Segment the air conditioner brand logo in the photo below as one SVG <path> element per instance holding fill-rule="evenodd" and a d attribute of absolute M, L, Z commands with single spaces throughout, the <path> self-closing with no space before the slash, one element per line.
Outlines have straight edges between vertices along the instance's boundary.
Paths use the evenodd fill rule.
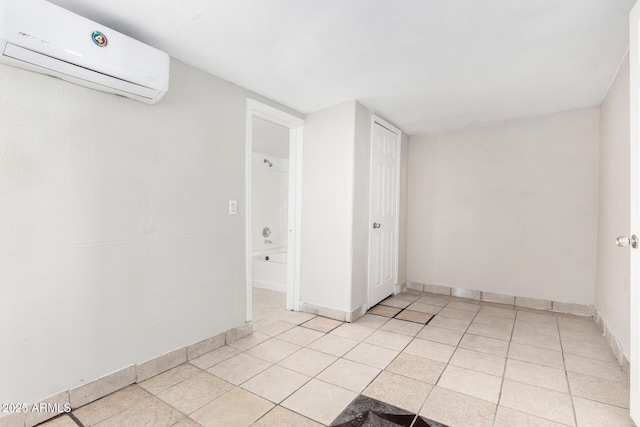
<path fill-rule="evenodd" d="M 94 31 L 92 34 L 92 39 L 95 44 L 100 47 L 104 47 L 107 46 L 108 42 L 107 38 L 103 33 L 98 31 Z"/>

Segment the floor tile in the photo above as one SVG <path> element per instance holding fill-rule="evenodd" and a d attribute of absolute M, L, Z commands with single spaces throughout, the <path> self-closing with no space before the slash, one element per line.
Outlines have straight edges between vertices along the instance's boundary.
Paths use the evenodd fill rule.
<path fill-rule="evenodd" d="M 442 307 L 446 306 L 449 302 L 449 298 L 442 296 L 438 296 L 429 295 L 422 297 L 417 300 L 418 303 L 433 305 L 437 306 Z"/>
<path fill-rule="evenodd" d="M 476 323 L 490 325 L 505 327 L 509 327 L 511 331 L 516 321 L 512 318 L 508 318 L 489 314 L 481 310 L 474 319 L 472 323 Z"/>
<path fill-rule="evenodd" d="M 412 311 L 406 309 L 396 315 L 395 319 L 408 321 L 418 323 L 422 325 L 426 324 L 433 316 L 430 314 Z"/>
<path fill-rule="evenodd" d="M 79 427 L 73 419 L 66 415 L 62 415 L 64 416 L 59 416 L 46 422 L 39 424 L 39 427 Z M 24 424 L 19 424 L 21 427 Z M 12 426 L 9 423 L 8 426 Z"/>
<path fill-rule="evenodd" d="M 374 307 L 367 311 L 367 314 L 380 315 L 378 316 L 393 317 L 403 309 L 398 308 L 379 305 L 374 306 Z"/>
<path fill-rule="evenodd" d="M 417 413 L 421 408 L 433 386 L 429 384 L 410 378 L 385 371 L 384 371 L 364 390 L 363 394 L 367 396 L 393 405 L 411 412 Z"/>
<path fill-rule="evenodd" d="M 380 329 L 410 336 L 415 336 L 424 326 L 424 325 L 416 323 L 403 320 L 394 319 L 390 319 L 389 321 L 380 327 Z"/>
<path fill-rule="evenodd" d="M 458 310 L 467 311 L 472 313 L 476 313 L 480 310 L 481 306 L 477 303 L 469 303 L 454 301 L 452 301 L 447 304 L 446 308 L 454 309 Z"/>
<path fill-rule="evenodd" d="M 338 359 L 337 361 L 323 371 L 323 372 L 316 376 L 317 379 L 358 393 L 362 392 L 373 380 L 380 372 L 380 369 L 375 368 L 345 359 Z"/>
<path fill-rule="evenodd" d="M 399 353 L 399 351 L 387 349 L 380 347 L 364 343 L 361 343 L 343 356 L 343 358 L 357 362 L 380 369 L 384 369 Z"/>
<path fill-rule="evenodd" d="M 445 329 L 433 326 L 431 324 L 427 324 L 416 336 L 416 338 L 425 339 L 430 341 L 437 342 L 454 346 L 457 346 L 461 339 L 464 334 L 464 332 L 455 331 L 450 329 Z"/>
<path fill-rule="evenodd" d="M 415 338 L 402 352 L 446 363 L 448 362 L 455 350 L 455 347 L 439 343 Z"/>
<path fill-rule="evenodd" d="M 190 418 L 186 417 L 185 417 L 177 423 L 170 427 L 202 427 L 201 425 Z"/>
<path fill-rule="evenodd" d="M 603 379 L 572 372 L 567 373 L 572 395 L 600 402 L 606 404 L 617 406 L 629 409 L 629 397 L 630 389 L 628 384 L 624 382 L 611 381 Z"/>
<path fill-rule="evenodd" d="M 517 427 L 521 426 L 532 427 L 565 427 L 565 425 L 561 424 L 518 411 L 502 406 L 498 406 L 494 427 Z"/>
<path fill-rule="evenodd" d="M 429 314 L 433 315 L 438 314 L 443 307 L 435 305 L 428 304 L 424 304 L 419 302 L 415 302 L 407 307 L 407 310 Z"/>
<path fill-rule="evenodd" d="M 344 322 L 319 316 L 301 324 L 300 326 L 318 331 L 324 333 L 330 332 L 330 331 L 343 324 Z"/>
<path fill-rule="evenodd" d="M 78 418 L 84 425 L 94 425 L 146 399 L 152 396 L 151 394 L 138 385 L 132 385 L 125 388 L 86 405 L 73 411 L 74 416 Z"/>
<path fill-rule="evenodd" d="M 405 299 L 392 296 L 387 298 L 379 303 L 381 305 L 405 309 L 411 302 Z"/>
<path fill-rule="evenodd" d="M 276 406 L 270 411 L 256 422 L 252 427 L 275 427 L 273 426 L 282 427 L 322 427 L 322 425 L 305 417 L 280 406 Z"/>
<path fill-rule="evenodd" d="M 452 427 L 492 427 L 496 409 L 495 404 L 479 399 L 439 387 L 434 387 L 429 396 L 425 404 L 419 414 Z"/>
<path fill-rule="evenodd" d="M 565 371 L 540 365 L 513 359 L 508 359 L 504 377 L 512 380 L 553 390 L 564 393 L 569 393 Z"/>
<path fill-rule="evenodd" d="M 446 307 L 439 311 L 438 316 L 446 317 L 451 318 L 471 321 L 475 318 L 476 314 L 475 312 L 454 309 L 449 307 L 448 304 Z"/>
<path fill-rule="evenodd" d="M 498 403 L 502 382 L 502 378 L 450 365 L 449 365 L 442 374 L 437 384 L 440 387 L 444 388 L 494 403 Z"/>
<path fill-rule="evenodd" d="M 259 396 L 278 404 L 310 380 L 311 378 L 288 369 L 283 368 L 279 366 L 273 366 L 255 376 L 241 385 L 241 387 Z"/>
<path fill-rule="evenodd" d="M 278 320 L 262 319 L 253 322 L 253 327 L 254 333 L 258 333 L 266 335 L 273 337 L 282 333 L 290 329 L 295 326 L 290 323 L 285 322 Z"/>
<path fill-rule="evenodd" d="M 562 351 L 559 336 L 553 336 L 532 332 L 524 332 L 516 327 L 511 338 L 511 342 L 542 348 L 555 351 Z"/>
<path fill-rule="evenodd" d="M 583 341 L 561 338 L 563 352 L 593 359 L 596 359 L 608 362 L 617 363 L 617 361 L 610 348 L 611 347 L 591 344 Z"/>
<path fill-rule="evenodd" d="M 481 323 L 476 323 L 474 320 L 467 330 L 466 332 L 474 335 L 478 335 L 501 340 L 505 341 L 509 341 L 511 338 L 512 329 L 511 325 L 501 325 Z"/>
<path fill-rule="evenodd" d="M 564 362 L 562 352 L 553 351 L 516 343 L 511 343 L 509 347 L 508 357 L 514 359 L 542 365 L 558 369 L 564 369 Z"/>
<path fill-rule="evenodd" d="M 382 330 L 377 330 L 363 342 L 373 345 L 399 351 L 403 350 L 412 340 L 412 337 L 405 335 L 400 334 Z"/>
<path fill-rule="evenodd" d="M 128 409 L 113 416 L 97 424 L 96 427 L 120 427 L 124 425 L 133 426 L 166 427 L 173 425 L 181 419 L 183 415 L 175 409 L 155 397 L 146 399 L 134 406 L 129 407 Z"/>
<path fill-rule="evenodd" d="M 602 361 L 569 354 L 564 354 L 566 369 L 569 372 L 574 372 L 599 378 L 626 383 L 629 381 L 629 376 L 623 372 L 621 367 L 616 363 Z"/>
<path fill-rule="evenodd" d="M 282 406 L 325 425 L 329 425 L 354 399 L 358 394 L 334 385 L 323 382 L 316 379 L 313 379 L 297 391 L 282 403 Z"/>
<path fill-rule="evenodd" d="M 330 335 L 333 335 L 348 339 L 357 341 L 359 342 L 365 339 L 372 334 L 375 330 L 371 328 L 366 327 L 354 324 L 345 323 L 339 327 L 330 332 Z"/>
<path fill-rule="evenodd" d="M 239 385 L 254 376 L 271 366 L 271 363 L 243 353 L 241 353 L 207 370 L 210 373 L 218 377 L 235 385 Z"/>
<path fill-rule="evenodd" d="M 506 356 L 509 346 L 508 342 L 486 337 L 469 334 L 465 334 L 459 344 L 459 347 L 495 355 L 500 356 Z"/>
<path fill-rule="evenodd" d="M 482 306 L 480 309 L 479 314 L 483 314 L 511 319 L 515 319 L 516 315 L 516 311 L 513 309 L 497 308 L 489 306 Z"/>
<path fill-rule="evenodd" d="M 389 317 L 380 316 L 373 314 L 365 314 L 358 319 L 353 323 L 357 325 L 376 329 L 380 327 L 389 320 Z"/>
<path fill-rule="evenodd" d="M 613 426 L 620 427 L 634 427 L 635 425 L 629 415 L 629 410 L 577 397 L 573 399 L 577 421 L 579 427 Z"/>
<path fill-rule="evenodd" d="M 337 360 L 338 357 L 308 348 L 304 348 L 289 356 L 278 363 L 278 365 L 311 377 L 314 377 L 325 369 Z"/>
<path fill-rule="evenodd" d="M 505 379 L 503 385 L 500 402 L 500 405 L 526 413 L 571 426 L 575 426 L 571 397 L 567 394 L 562 393 L 542 388 Z"/>
<path fill-rule="evenodd" d="M 311 329 L 298 326 L 293 327 L 295 328 L 290 329 L 283 333 L 277 336 L 277 339 L 285 341 L 302 347 L 306 346 L 312 342 L 324 336 L 324 333 Z"/>
<path fill-rule="evenodd" d="M 202 370 L 188 363 L 185 363 L 151 378 L 138 385 L 151 393 L 156 394 L 202 372 Z"/>
<path fill-rule="evenodd" d="M 210 368 L 215 365 L 236 355 L 240 353 L 240 351 L 232 347 L 224 346 L 219 348 L 190 361 L 189 363 L 201 369 L 205 370 Z"/>
<path fill-rule="evenodd" d="M 517 320 L 533 322 L 545 323 L 553 325 L 558 325 L 557 319 L 554 313 L 552 312 L 533 309 L 528 309 L 521 307 L 516 307 L 517 313 L 516 318 Z"/>
<path fill-rule="evenodd" d="M 314 314 L 312 314 L 301 312 L 297 312 L 286 310 L 279 312 L 276 317 L 278 321 L 279 320 L 290 323 L 295 325 L 299 325 L 308 321 L 316 317 Z"/>
<path fill-rule="evenodd" d="M 446 329 L 449 329 L 462 332 L 465 332 L 469 326 L 471 322 L 470 320 L 458 319 L 449 317 L 445 317 L 436 315 L 429 323 L 429 325 Z"/>
<path fill-rule="evenodd" d="M 385 371 L 411 378 L 430 384 L 435 384 L 438 380 L 446 365 L 443 363 L 404 353 L 400 353 L 387 367 Z"/>
<path fill-rule="evenodd" d="M 450 361 L 449 362 L 451 365 L 476 371 L 495 376 L 502 377 L 504 372 L 506 359 L 505 357 L 475 351 L 462 348 L 457 348 Z"/>
<path fill-rule="evenodd" d="M 234 348 L 240 351 L 245 351 L 257 345 L 270 339 L 269 335 L 254 332 L 254 333 L 248 336 L 236 341 L 229 344 L 229 346 Z"/>
<path fill-rule="evenodd" d="M 308 348 L 335 356 L 340 357 L 356 346 L 359 342 L 349 339 L 340 337 L 335 335 L 328 334 L 307 346 Z"/>
<path fill-rule="evenodd" d="M 302 347 L 276 338 L 272 338 L 246 351 L 246 354 L 253 356 L 272 363 L 276 363 L 288 356 L 299 350 Z"/>
<path fill-rule="evenodd" d="M 189 414 L 232 389 L 233 385 L 206 372 L 203 372 L 180 383 L 158 394 L 157 397 L 185 414 Z"/>
<path fill-rule="evenodd" d="M 194 420 L 206 427 L 217 427 L 222 426 L 245 427 L 251 425 L 274 407 L 273 403 L 269 401 L 240 388 L 235 388 L 222 396 L 206 405 L 191 415 Z"/>

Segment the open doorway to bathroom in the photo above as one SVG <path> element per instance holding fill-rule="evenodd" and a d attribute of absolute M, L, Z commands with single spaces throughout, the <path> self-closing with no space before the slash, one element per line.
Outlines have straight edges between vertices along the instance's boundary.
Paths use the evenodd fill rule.
<path fill-rule="evenodd" d="M 247 320 L 253 320 L 255 309 L 253 302 L 256 296 L 264 299 L 271 309 L 299 311 L 299 274 L 300 256 L 299 252 L 300 226 L 300 167 L 303 120 L 253 100 L 247 100 L 247 162 L 246 166 L 247 200 L 246 228 Z"/>

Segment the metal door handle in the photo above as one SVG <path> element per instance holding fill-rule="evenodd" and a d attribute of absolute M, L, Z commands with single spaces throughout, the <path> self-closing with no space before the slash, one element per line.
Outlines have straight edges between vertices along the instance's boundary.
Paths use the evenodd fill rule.
<path fill-rule="evenodd" d="M 634 249 L 638 247 L 638 237 L 635 235 L 630 236 L 632 237 L 624 236 L 617 237 L 616 242 L 617 246 L 622 247 L 626 247 L 630 245 Z"/>
<path fill-rule="evenodd" d="M 374 222 L 373 224 L 373 228 L 376 229 L 380 228 L 381 226 L 381 224 L 379 223 Z"/>

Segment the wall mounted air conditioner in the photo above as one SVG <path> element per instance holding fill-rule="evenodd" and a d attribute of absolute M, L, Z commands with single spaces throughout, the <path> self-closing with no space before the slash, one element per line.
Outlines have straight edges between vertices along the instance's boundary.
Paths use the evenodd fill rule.
<path fill-rule="evenodd" d="M 0 63 L 6 64 L 57 77 L 84 86 L 106 92 L 117 94 L 149 104 L 157 103 L 168 90 L 169 70 L 169 58 L 166 53 L 43 0 L 0 0 Z"/>

